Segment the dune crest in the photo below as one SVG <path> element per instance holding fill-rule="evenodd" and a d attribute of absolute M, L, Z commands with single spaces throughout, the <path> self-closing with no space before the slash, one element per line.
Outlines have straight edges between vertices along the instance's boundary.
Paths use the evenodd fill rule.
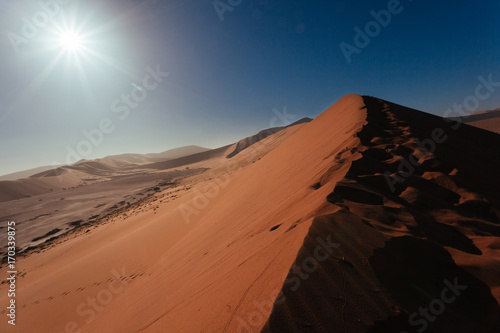
<path fill-rule="evenodd" d="M 317 271 L 296 287 L 297 272 L 291 269 L 282 288 L 282 295 L 276 303 L 263 332 L 300 331 L 410 332 L 426 329 L 437 332 L 498 332 L 500 325 L 499 289 L 500 263 L 492 259 L 500 255 L 500 250 L 490 242 L 500 236 L 500 197 L 494 186 L 500 182 L 498 154 L 500 139 L 498 135 L 467 126 L 454 129 L 454 124 L 435 116 L 370 97 L 364 97 L 368 122 L 357 135 L 361 139 L 357 150 L 361 151 L 362 157 L 354 162 L 344 178 L 333 189 L 325 200 L 339 208 L 337 212 L 315 218 L 293 267 L 298 267 L 312 257 L 318 238 L 331 236 L 331 241 L 340 244 L 332 257 L 317 263 Z M 439 299 L 449 284 L 458 285 L 456 301 L 446 303 Z M 446 311 L 437 309 L 429 320 L 418 309 L 428 307 L 430 303 L 446 306 Z M 472 145 L 479 140 L 483 145 L 479 148 Z"/>

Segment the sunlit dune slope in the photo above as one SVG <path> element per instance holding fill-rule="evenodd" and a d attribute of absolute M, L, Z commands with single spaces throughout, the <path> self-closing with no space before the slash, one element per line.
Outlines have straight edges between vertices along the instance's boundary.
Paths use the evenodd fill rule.
<path fill-rule="evenodd" d="M 216 178 L 196 184 L 179 198 L 162 205 L 154 212 L 141 213 L 100 227 L 39 254 L 34 254 L 22 261 L 27 274 L 20 281 L 25 287 L 17 299 L 27 321 L 19 321 L 19 329 L 37 331 L 63 331 L 66 324 L 75 326 L 89 332 L 134 332 L 140 330 L 155 332 L 237 331 L 254 311 L 261 311 L 260 317 L 253 327 L 257 330 L 263 326 L 270 312 L 275 293 L 280 289 L 285 275 L 296 256 L 313 218 L 319 214 L 334 212 L 338 208 L 325 204 L 325 198 L 338 180 L 343 177 L 358 154 L 354 152 L 341 161 L 334 159 L 341 151 L 349 151 L 360 144 L 356 134 L 366 121 L 362 98 L 357 95 L 347 95 L 310 123 L 304 124 L 270 153 L 243 167 L 238 162 Z M 119 281 L 125 281 L 123 291 L 116 293 L 106 305 L 94 310 L 86 303 L 88 299 L 104 293 L 110 283 L 117 288 Z M 251 149 L 245 149 L 242 156 L 251 157 Z M 272 144 L 272 137 L 267 137 L 267 144 Z M 325 185 L 317 189 L 318 180 Z"/>
<path fill-rule="evenodd" d="M 467 124 L 480 128 L 493 132 L 500 134 L 500 109 L 495 110 L 487 111 L 480 111 L 468 116 L 462 117 L 460 120 Z"/>

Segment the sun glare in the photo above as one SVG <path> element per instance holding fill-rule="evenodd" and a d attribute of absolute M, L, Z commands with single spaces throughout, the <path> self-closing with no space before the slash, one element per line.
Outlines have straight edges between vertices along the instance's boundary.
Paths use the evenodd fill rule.
<path fill-rule="evenodd" d="M 78 53 L 76 52 L 82 51 L 81 50 L 83 46 L 83 41 L 81 37 L 76 33 L 72 31 L 65 31 L 60 34 L 59 37 L 58 41 L 60 46 L 66 51 L 72 53 Z"/>

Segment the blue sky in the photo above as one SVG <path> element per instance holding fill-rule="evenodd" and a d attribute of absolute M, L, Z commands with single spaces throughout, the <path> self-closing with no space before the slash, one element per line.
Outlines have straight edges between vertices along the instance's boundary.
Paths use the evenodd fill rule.
<path fill-rule="evenodd" d="M 298 117 L 315 117 L 347 93 L 368 94 L 438 115 L 473 93 L 480 75 L 500 81 L 499 3 L 494 1 L 458 1 L 402 0 L 390 22 L 371 38 L 369 44 L 351 57 L 349 64 L 339 45 L 344 42 L 354 46 L 355 26 L 364 31 L 367 23 L 374 20 L 371 11 L 387 10 L 389 1 L 324 1 L 220 0 L 217 5 L 232 9 L 218 14 L 213 0 L 131 1 L 62 0 L 56 5 L 50 0 L 45 0 L 46 12 L 34 1 L 0 0 L 0 72 L 0 174 L 56 163 L 66 163 L 70 149 L 87 159 L 125 152 L 138 153 L 157 152 L 180 146 L 193 144 L 215 148 L 235 141 L 269 126 L 275 116 L 272 109 L 285 110 Z M 135 90 L 136 95 L 147 94 L 124 120 L 112 108 L 113 102 L 128 94 Z M 86 49 L 70 54 L 61 47 L 58 35 L 66 31 L 77 32 Z M 145 90 L 142 81 L 156 66 L 167 73 L 153 90 Z M 23 38 L 24 19 L 40 25 L 32 35 L 14 51 L 13 35 Z M 93 132 L 104 121 L 109 133 L 94 136 L 95 144 L 86 147 L 82 142 L 90 140 L 81 131 Z M 500 108 L 500 92 L 493 92 L 488 99 L 481 101 L 479 109 Z"/>

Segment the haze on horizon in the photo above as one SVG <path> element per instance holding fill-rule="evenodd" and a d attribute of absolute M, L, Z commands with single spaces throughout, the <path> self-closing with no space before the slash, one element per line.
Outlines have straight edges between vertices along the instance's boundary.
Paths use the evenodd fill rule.
<path fill-rule="evenodd" d="M 277 1 L 240 1 L 237 6 L 229 6 L 226 1 L 106 1 L 43 1 L 45 8 L 36 2 L 0 0 L 1 59 L 0 120 L 0 175 L 57 162 L 65 163 L 69 148 L 76 149 L 87 133 L 97 141 L 83 158 L 89 159 L 123 153 L 152 153 L 187 145 L 196 145 L 213 148 L 234 142 L 267 127 L 285 125 L 305 116 L 313 118 L 345 94 L 354 93 L 376 96 L 410 107 L 442 116 L 444 112 L 475 93 L 480 77 L 500 81 L 498 2 L 486 1 L 480 3 L 415 1 L 336 1 L 324 4 Z M 500 108 L 500 94 L 492 87 L 487 98 L 480 99 L 477 111 Z M 360 47 L 357 26 L 362 31 L 379 17 L 379 30 Z M 358 50 L 346 57 L 342 49 L 347 43 Z M 276 112 L 286 113 L 295 117 L 278 119 Z M 381 11 L 392 11 L 390 18 L 380 16 Z"/>

